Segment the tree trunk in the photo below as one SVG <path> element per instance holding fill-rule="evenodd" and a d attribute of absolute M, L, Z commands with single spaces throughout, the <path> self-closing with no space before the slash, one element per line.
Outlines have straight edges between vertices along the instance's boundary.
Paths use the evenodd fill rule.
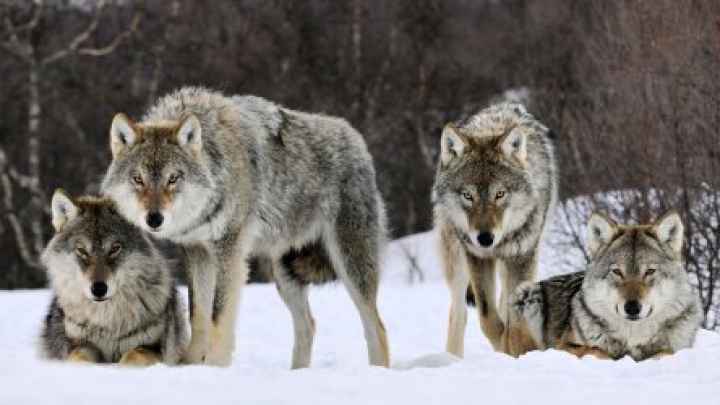
<path fill-rule="evenodd" d="M 40 69 L 34 63 L 30 65 L 29 74 L 28 145 L 28 185 L 27 190 L 31 194 L 30 205 L 30 218 L 29 218 L 34 249 L 38 256 L 43 250 L 43 239 L 42 224 L 44 204 L 42 196 L 40 173 L 40 136 L 42 107 L 40 91 L 41 79 Z"/>

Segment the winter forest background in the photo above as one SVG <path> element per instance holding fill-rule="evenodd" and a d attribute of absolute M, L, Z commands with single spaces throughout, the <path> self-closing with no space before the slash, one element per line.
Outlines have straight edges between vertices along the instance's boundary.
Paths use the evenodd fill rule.
<path fill-rule="evenodd" d="M 60 186 L 74 194 L 95 193 L 110 158 L 107 134 L 113 114 L 122 110 L 135 119 L 159 96 L 182 85 L 205 85 L 231 93 L 257 94 L 292 108 L 344 117 L 364 134 L 376 163 L 379 183 L 387 204 L 393 238 L 424 231 L 433 226 L 430 196 L 442 126 L 504 97 L 521 101 L 553 130 L 561 167 L 561 201 L 550 243 L 559 250 L 584 259 L 584 223 L 591 208 L 603 208 L 619 221 L 647 222 L 666 209 L 679 210 L 686 224 L 687 266 L 708 314 L 705 328 L 718 328 L 720 320 L 715 314 L 720 305 L 720 61 L 720 2 L 713 0 L 594 1 L 570 0 L 342 0 L 253 0 L 174 1 L 0 0 L 0 259 L 0 288 L 42 287 L 46 281 L 37 257 L 51 234 L 48 197 Z M 558 260 L 558 272 L 582 268 L 583 262 Z"/>

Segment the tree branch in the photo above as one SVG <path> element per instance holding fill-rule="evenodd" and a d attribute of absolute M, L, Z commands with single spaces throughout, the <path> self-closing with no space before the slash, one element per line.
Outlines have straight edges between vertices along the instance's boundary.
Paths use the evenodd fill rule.
<path fill-rule="evenodd" d="M 26 234 L 19 219 L 13 203 L 13 196 L 12 183 L 6 169 L 9 165 L 5 151 L 0 148 L 0 190 L 3 196 L 3 207 L 5 212 L 5 216 L 15 236 L 16 243 L 22 259 L 28 266 L 39 267 L 39 262 L 37 258 L 42 250 L 42 243 L 38 246 L 37 242 L 31 248 Z"/>
<path fill-rule="evenodd" d="M 44 0 L 33 0 L 33 12 L 32 16 L 28 22 L 15 28 L 16 32 L 19 31 L 30 31 L 34 30 L 37 26 L 42 16 L 44 5 Z"/>
<path fill-rule="evenodd" d="M 98 48 L 81 48 L 76 52 L 81 55 L 86 55 L 96 57 L 104 56 L 114 52 L 117 47 L 127 38 L 131 36 L 137 29 L 141 19 L 141 14 L 136 12 L 129 28 L 116 36 L 108 45 Z"/>
<path fill-rule="evenodd" d="M 98 27 L 101 18 L 101 14 L 106 4 L 106 0 L 100 0 L 94 10 L 92 19 L 85 29 L 79 34 L 66 46 L 41 60 L 40 66 L 45 66 L 62 59 L 76 52 L 79 47 L 88 40 Z"/>

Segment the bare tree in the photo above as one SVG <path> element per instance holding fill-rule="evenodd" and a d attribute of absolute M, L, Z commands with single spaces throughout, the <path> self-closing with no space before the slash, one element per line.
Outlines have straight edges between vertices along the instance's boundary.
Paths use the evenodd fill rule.
<path fill-rule="evenodd" d="M 22 63 L 27 73 L 26 82 L 27 91 L 26 150 L 26 173 L 20 172 L 18 162 L 11 162 L 7 153 L 0 143 L 0 177 L 6 218 L 11 225 L 21 257 L 27 266 L 39 267 L 38 259 L 45 242 L 43 228 L 48 212 L 48 199 L 43 189 L 40 163 L 41 159 L 41 127 L 43 115 L 43 95 L 49 83 L 46 79 L 49 69 L 62 60 L 76 56 L 102 57 L 113 53 L 120 44 L 136 30 L 140 21 L 138 14 L 127 29 L 118 34 L 109 42 L 100 46 L 89 45 L 100 24 L 106 0 L 99 0 L 85 28 L 65 44 L 45 52 L 37 46 L 37 37 L 43 34 L 41 23 L 52 10 L 41 0 L 33 0 L 29 15 L 25 20 L 12 18 L 23 12 L 16 5 L 4 3 L 0 12 L 2 16 L 2 26 L 0 46 Z M 22 211 L 22 222 L 19 217 L 21 211 L 14 201 L 19 189 L 30 196 L 28 205 Z"/>
<path fill-rule="evenodd" d="M 565 178 L 564 184 L 577 195 L 561 205 L 560 216 L 569 216 L 567 222 L 584 223 L 593 208 L 604 209 L 620 222 L 646 223 L 670 208 L 679 211 L 686 223 L 686 268 L 702 300 L 706 315 L 705 328 L 718 328 L 720 262 L 718 258 L 720 175 L 717 134 L 720 127 L 719 73 L 720 29 L 716 22 L 720 7 L 717 2 L 703 1 L 685 3 L 664 0 L 653 2 L 596 2 L 590 8 L 591 23 L 578 30 L 587 52 L 577 66 L 576 79 L 585 104 L 573 107 L 573 119 L 563 131 L 569 135 L 562 141 L 573 143 L 582 142 L 582 151 L 570 153 L 571 161 L 583 161 L 587 170 Z M 564 236 L 556 238 L 556 243 L 573 245 L 587 259 L 583 243 L 584 229 L 563 228 Z"/>

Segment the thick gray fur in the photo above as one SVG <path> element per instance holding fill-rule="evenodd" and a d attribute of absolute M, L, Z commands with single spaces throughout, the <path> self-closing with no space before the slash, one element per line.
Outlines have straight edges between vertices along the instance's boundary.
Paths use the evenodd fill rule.
<path fill-rule="evenodd" d="M 50 241 L 41 258 L 47 269 L 54 296 L 40 333 L 39 348 L 42 357 L 63 360 L 75 349 L 85 350 L 90 356 L 92 362 L 117 363 L 126 352 L 133 350 L 143 350 L 167 364 L 178 364 L 187 344 L 187 337 L 184 302 L 177 292 L 167 264 L 147 235 L 119 215 L 110 200 L 82 197 L 71 202 L 69 198 L 63 200 L 77 207 L 76 215 L 70 216 Z M 94 301 L 90 292 L 92 281 L 105 281 L 110 287 L 109 297 L 103 302 Z M 77 250 L 80 243 L 88 251 L 87 259 L 80 258 Z M 114 245 L 121 245 L 121 250 L 110 257 L 107 252 Z"/>
<path fill-rule="evenodd" d="M 441 155 L 433 190 L 435 226 L 441 236 L 441 250 L 446 278 L 451 291 L 451 310 L 447 346 L 448 351 L 459 356 L 463 355 L 466 318 L 466 293 L 469 283 L 472 288 L 478 305 L 482 329 L 496 350 L 513 354 L 513 337 L 508 326 L 508 300 L 520 282 L 534 280 L 538 251 L 542 236 L 551 221 L 557 199 L 558 171 L 549 130 L 518 103 L 500 103 L 482 110 L 459 123 L 446 125 L 441 140 Z M 496 271 L 500 273 L 502 290 L 499 306 L 495 302 L 495 283 Z M 480 243 L 482 231 L 492 231 L 494 238 L 491 246 L 487 247 Z"/>
<path fill-rule="evenodd" d="M 589 352 L 577 348 L 598 349 L 603 357 L 618 358 L 629 356 L 638 361 L 675 352 L 692 346 L 703 317 L 699 298 L 692 288 L 681 257 L 682 226 L 675 215 L 669 215 L 655 225 L 619 226 L 596 215 L 591 222 L 607 222 L 608 238 L 598 241 L 587 271 L 558 276 L 533 284 L 526 284 L 519 287 L 513 303 L 514 312 L 525 321 L 535 340 L 539 349 L 557 348 L 584 353 Z M 636 300 L 643 305 L 638 319 L 630 318 L 622 311 L 628 299 Z M 674 239 L 681 238 L 674 247 L 661 236 L 664 223 L 676 223 Z M 591 241 L 598 235 L 591 226 Z M 653 274 L 646 274 L 650 268 Z"/>
<path fill-rule="evenodd" d="M 121 212 L 144 229 L 152 231 L 144 222 L 153 198 L 143 206 L 141 192 L 154 193 L 163 188 L 171 172 L 182 172 L 181 180 L 167 193 L 170 202 L 158 205 L 167 220 L 154 234 L 185 246 L 190 281 L 192 326 L 193 334 L 187 361 L 229 365 L 234 345 L 234 324 L 239 292 L 247 277 L 246 258 L 250 255 L 264 255 L 272 260 L 278 288 L 293 317 L 295 336 L 293 367 L 304 367 L 310 363 L 314 326 L 307 299 L 307 284 L 339 278 L 346 286 L 362 317 L 371 364 L 388 365 L 385 331 L 375 306 L 380 278 L 380 254 L 386 240 L 386 220 L 384 206 L 377 187 L 373 162 L 361 135 L 342 119 L 290 110 L 255 96 L 228 96 L 202 88 L 188 87 L 161 98 L 136 126 L 139 137 L 127 145 L 121 144 L 104 179 L 102 190 L 118 201 Z M 158 128 L 176 125 L 191 114 L 198 118 L 202 140 L 200 150 L 194 156 L 191 149 L 152 134 Z M 134 172 L 146 177 L 145 188 L 139 189 L 130 183 Z M 313 264 L 317 268 L 302 268 L 302 263 Z"/>

